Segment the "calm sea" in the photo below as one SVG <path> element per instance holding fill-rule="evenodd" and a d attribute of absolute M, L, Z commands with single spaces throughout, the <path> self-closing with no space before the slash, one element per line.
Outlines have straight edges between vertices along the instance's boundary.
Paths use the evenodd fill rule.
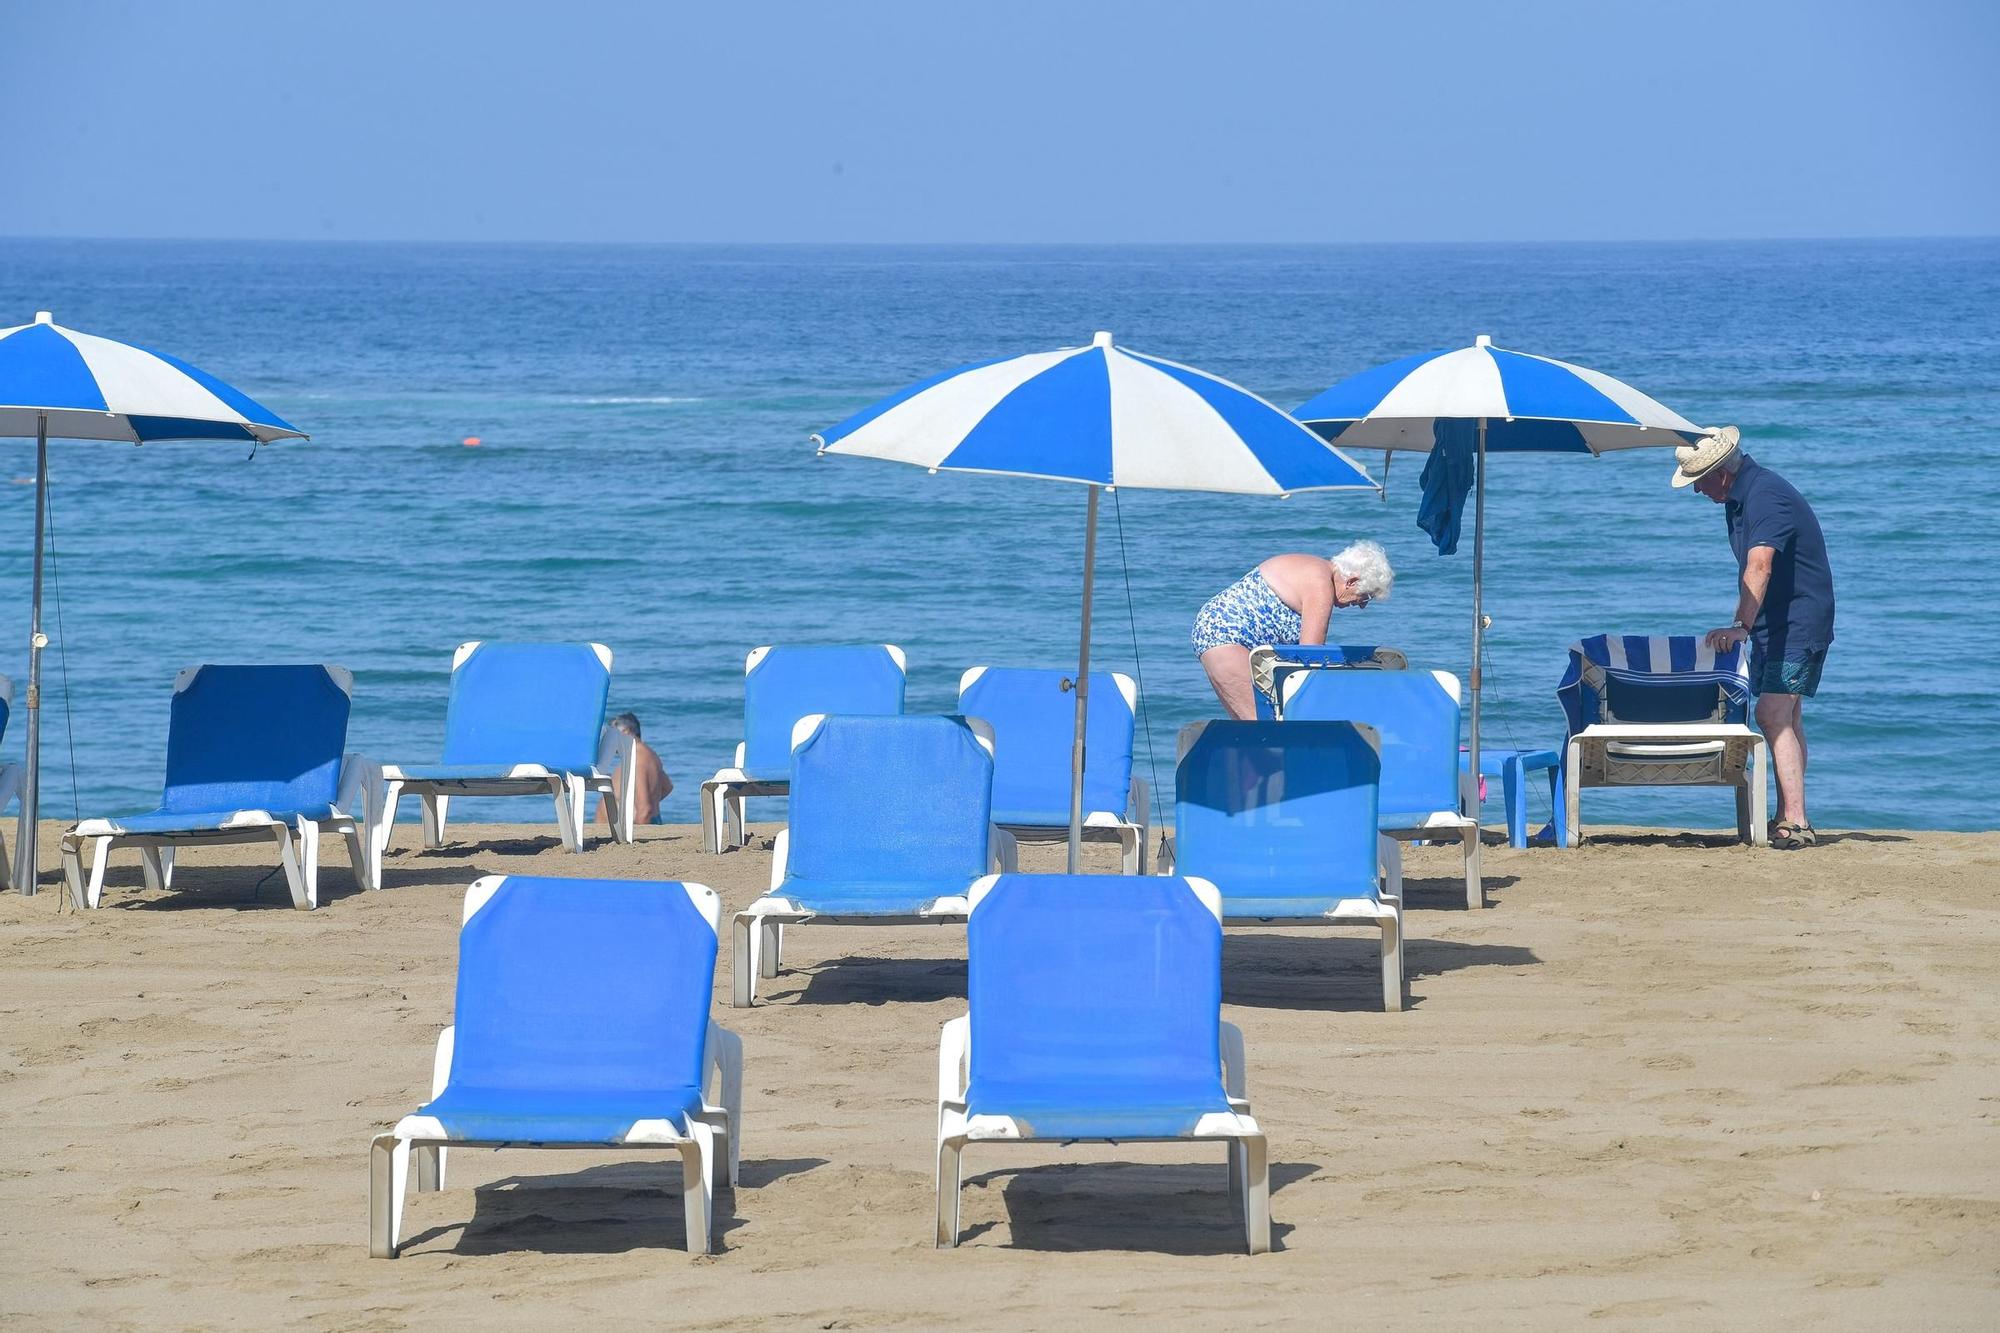
<path fill-rule="evenodd" d="M 58 443 L 52 450 L 60 609 L 50 600 L 45 815 L 147 809 L 157 795 L 172 673 L 196 661 L 336 660 L 357 675 L 352 745 L 391 761 L 436 755 L 451 647 L 478 637 L 598 638 L 616 650 L 613 707 L 636 711 L 679 785 L 667 817 L 694 819 L 696 788 L 739 738 L 741 658 L 762 642 L 890 641 L 908 650 L 912 710 L 950 710 L 960 670 L 973 663 L 1074 664 L 1084 499 L 1076 488 L 814 457 L 805 436 L 913 379 L 960 362 L 1074 344 L 1109 328 L 1123 345 L 1203 366 L 1291 407 L 1337 379 L 1394 356 L 1466 343 L 1475 334 L 1607 370 L 1703 423 L 1740 423 L 1751 452 L 1798 483 L 1820 513 L 1837 571 L 1839 638 L 1809 717 L 1814 821 L 1829 826 L 1992 827 L 2000 738 L 1993 591 L 2000 455 L 2000 242 L 1249 248 L 727 248 L 0 242 L 0 325 L 50 309 L 63 324 L 169 350 L 229 379 L 312 433 L 313 442 L 272 447 Z M 1667 455 L 1650 451 L 1603 458 L 1509 456 L 1493 464 L 1489 494 L 1489 744 L 1545 747 L 1561 735 L 1554 691 L 1570 641 L 1591 632 L 1695 632 L 1730 619 L 1734 571 L 1717 508 L 1666 485 Z M 1336 620 L 1337 638 L 1401 645 L 1416 662 L 1464 671 L 1468 652 L 1469 552 L 1440 559 L 1414 524 L 1420 458 L 1393 466 L 1386 501 L 1343 494 L 1277 501 L 1133 491 L 1107 507 L 1099 574 L 1098 662 L 1143 677 L 1149 738 L 1138 759 L 1169 783 L 1176 728 L 1215 711 L 1186 634 L 1201 601 L 1269 553 L 1379 538 L 1400 569 L 1394 600 Z M 0 672 L 25 675 L 33 443 L 1 441 Z M 1590 795 L 1589 819 L 1715 827 L 1732 820 L 1725 792 Z M 544 803 L 473 802 L 465 817 L 547 819 Z"/>

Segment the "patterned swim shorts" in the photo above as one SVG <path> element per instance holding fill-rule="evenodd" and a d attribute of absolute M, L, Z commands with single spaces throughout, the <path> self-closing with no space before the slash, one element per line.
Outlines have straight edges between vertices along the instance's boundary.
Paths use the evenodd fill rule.
<path fill-rule="evenodd" d="M 1196 615 L 1190 640 L 1197 659 L 1211 648 L 1225 644 L 1237 644 L 1247 648 L 1264 644 L 1297 645 L 1302 632 L 1302 617 L 1270 587 L 1259 569 L 1255 569 L 1208 601 Z"/>
<path fill-rule="evenodd" d="M 1756 694 L 1778 693 L 1812 697 L 1816 694 L 1827 652 L 1826 648 L 1775 661 L 1769 660 L 1753 646 L 1751 669 L 1753 687 Z"/>

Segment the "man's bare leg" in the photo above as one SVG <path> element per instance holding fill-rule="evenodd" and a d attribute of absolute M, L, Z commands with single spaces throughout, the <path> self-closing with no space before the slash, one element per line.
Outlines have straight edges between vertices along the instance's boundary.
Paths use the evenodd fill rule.
<path fill-rule="evenodd" d="M 1779 818 L 1782 822 L 1803 825 L 1807 824 L 1804 782 L 1806 750 L 1802 720 L 1802 697 L 1795 694 L 1766 693 L 1758 697 L 1756 709 L 1757 722 L 1770 747 L 1779 795 Z"/>
<path fill-rule="evenodd" d="M 1239 720 L 1254 720 L 1257 716 L 1249 649 L 1237 644 L 1221 644 L 1204 652 L 1200 660 L 1215 693 L 1230 717 Z"/>

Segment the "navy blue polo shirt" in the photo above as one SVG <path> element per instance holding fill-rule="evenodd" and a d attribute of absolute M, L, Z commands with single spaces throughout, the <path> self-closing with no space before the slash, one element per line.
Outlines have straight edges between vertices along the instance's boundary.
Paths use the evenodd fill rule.
<path fill-rule="evenodd" d="M 1827 648 L 1833 640 L 1835 603 L 1831 571 L 1823 535 L 1815 514 L 1798 489 L 1745 454 L 1724 506 L 1729 538 L 1741 571 L 1751 548 L 1768 545 L 1774 549 L 1771 580 L 1751 635 L 1759 656 L 1770 661 L 1796 661 Z"/>

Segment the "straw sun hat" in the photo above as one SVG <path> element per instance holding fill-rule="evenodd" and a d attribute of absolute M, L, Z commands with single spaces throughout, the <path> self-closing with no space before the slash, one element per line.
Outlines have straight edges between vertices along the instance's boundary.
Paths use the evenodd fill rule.
<path fill-rule="evenodd" d="M 1733 426 L 1708 429 L 1707 437 L 1697 444 L 1676 447 L 1677 466 L 1672 478 L 1672 485 L 1677 488 L 1687 487 L 1723 462 L 1737 451 L 1740 440 L 1739 429 Z"/>

